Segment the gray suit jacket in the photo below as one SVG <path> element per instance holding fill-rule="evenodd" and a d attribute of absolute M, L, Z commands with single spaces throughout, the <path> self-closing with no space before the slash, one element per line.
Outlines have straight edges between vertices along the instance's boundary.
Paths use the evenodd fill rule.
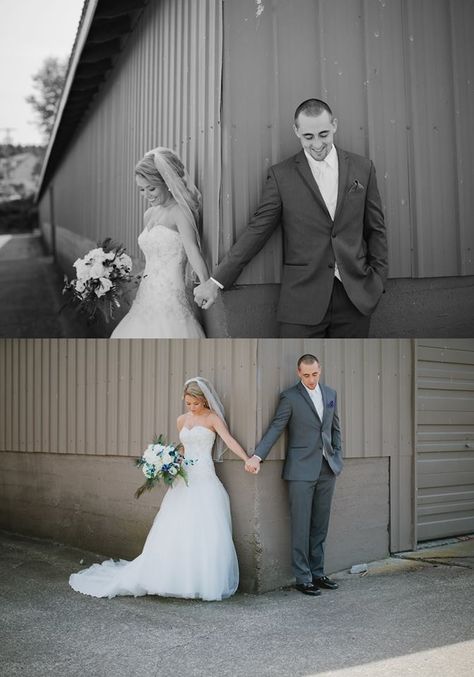
<path fill-rule="evenodd" d="M 273 419 L 262 439 L 254 451 L 263 461 L 284 430 L 288 427 L 288 438 L 287 451 L 282 476 L 286 480 L 316 480 L 320 473 L 324 448 L 328 463 L 335 474 L 339 475 L 343 467 L 341 443 L 341 432 L 337 406 L 337 395 L 335 390 L 320 383 L 324 407 L 323 420 L 321 421 L 308 394 L 300 381 L 299 383 L 281 393 L 279 404 Z"/>
<path fill-rule="evenodd" d="M 337 206 L 333 222 L 313 176 L 304 151 L 270 168 L 260 204 L 248 226 L 213 273 L 213 277 L 229 288 L 247 264 L 263 246 L 277 227 L 281 224 L 283 240 L 283 270 L 277 318 L 279 322 L 312 325 L 321 322 L 329 303 L 334 281 L 334 269 L 336 260 L 344 287 L 352 302 L 362 314 L 369 315 L 373 312 L 382 294 L 387 274 L 387 241 L 381 202 L 373 163 L 367 158 L 336 148 L 339 162 L 339 180 Z"/>

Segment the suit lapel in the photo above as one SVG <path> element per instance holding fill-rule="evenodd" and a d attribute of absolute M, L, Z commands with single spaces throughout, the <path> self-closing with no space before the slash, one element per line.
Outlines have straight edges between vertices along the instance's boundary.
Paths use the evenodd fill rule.
<path fill-rule="evenodd" d="M 313 195 L 318 204 L 328 218 L 331 219 L 325 203 L 318 186 L 314 178 L 304 151 L 302 149 L 295 157 L 295 162 L 297 171 Z"/>
<path fill-rule="evenodd" d="M 327 399 L 327 394 L 325 386 L 323 384 L 319 383 L 320 389 L 321 389 L 323 404 L 323 421 L 325 417 L 326 416 L 328 404 Z"/>
<path fill-rule="evenodd" d="M 334 222 L 336 222 L 344 200 L 346 192 L 347 180 L 349 168 L 349 159 L 345 151 L 336 147 L 336 151 L 338 156 L 338 194 Z"/>

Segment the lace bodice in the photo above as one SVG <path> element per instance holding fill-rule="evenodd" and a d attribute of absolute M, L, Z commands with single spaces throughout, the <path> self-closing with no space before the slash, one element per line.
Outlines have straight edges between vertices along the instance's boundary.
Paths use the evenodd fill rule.
<path fill-rule="evenodd" d="M 186 253 L 179 232 L 154 222 L 150 217 L 146 227 L 138 237 L 138 243 L 145 256 L 146 263 L 138 290 L 131 309 L 114 331 L 111 338 L 204 338 L 204 333 L 196 317 L 196 311 L 191 293 L 185 286 Z"/>
<path fill-rule="evenodd" d="M 154 224 L 144 229 L 138 238 L 138 243 L 145 256 L 146 263 L 143 277 L 152 276 L 155 280 L 159 279 L 168 285 L 172 284 L 175 288 L 184 289 L 184 279 L 186 259 L 186 255 L 179 232 L 158 224 Z"/>
<path fill-rule="evenodd" d="M 212 458 L 212 450 L 216 435 L 216 433 L 208 428 L 198 425 L 190 429 L 185 426 L 181 429 L 179 437 L 185 449 L 185 458 L 194 460 L 195 464 L 187 468 L 188 477 L 190 478 L 199 475 L 199 476 L 211 474 L 215 475 L 214 464 Z"/>

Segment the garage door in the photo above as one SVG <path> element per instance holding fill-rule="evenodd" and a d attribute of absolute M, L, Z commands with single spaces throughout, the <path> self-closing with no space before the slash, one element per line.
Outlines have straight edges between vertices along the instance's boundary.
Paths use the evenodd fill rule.
<path fill-rule="evenodd" d="M 417 410 L 417 473 L 417 540 L 422 541 L 474 532 L 474 340 L 446 340 L 417 340 L 416 404 Z"/>

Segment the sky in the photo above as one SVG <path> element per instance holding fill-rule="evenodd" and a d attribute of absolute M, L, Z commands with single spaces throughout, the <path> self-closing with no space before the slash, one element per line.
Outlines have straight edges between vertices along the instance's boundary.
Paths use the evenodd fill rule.
<path fill-rule="evenodd" d="M 0 144 L 5 142 L 5 127 L 13 128 L 10 133 L 14 144 L 39 144 L 43 142 L 41 133 L 34 123 L 36 117 L 31 105 L 26 103 L 25 97 L 35 92 L 33 87 L 32 76 L 38 71 L 46 57 L 53 56 L 62 58 L 69 56 L 75 39 L 84 0 L 0 0 Z"/>

